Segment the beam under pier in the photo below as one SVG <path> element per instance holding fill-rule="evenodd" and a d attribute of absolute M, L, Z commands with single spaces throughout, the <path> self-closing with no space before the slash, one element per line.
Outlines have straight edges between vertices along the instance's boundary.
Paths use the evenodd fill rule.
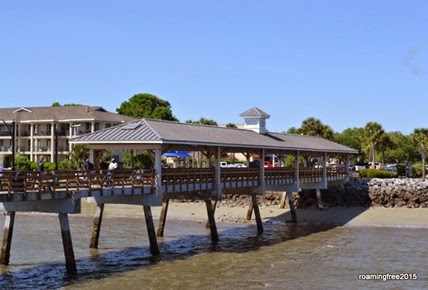
<path fill-rule="evenodd" d="M 164 199 L 162 203 L 162 206 L 159 221 L 157 233 L 157 237 L 163 237 L 164 233 L 164 230 L 166 222 L 166 218 L 168 210 L 169 204 L 170 199 Z"/>
<path fill-rule="evenodd" d="M 5 265 L 9 265 L 11 246 L 15 217 L 15 211 L 7 211 L 6 216 L 5 223 L 3 233 L 3 238 L 1 251 L 0 260 L 0 264 Z"/>
<path fill-rule="evenodd" d="M 97 204 L 97 207 L 96 212 L 94 217 L 92 235 L 91 233 L 90 247 L 95 249 L 98 248 L 99 239 L 103 216 L 104 208 L 105 204 L 103 203 L 101 204 Z"/>
<path fill-rule="evenodd" d="M 211 200 L 205 200 L 205 202 L 207 210 L 208 218 L 208 222 L 210 226 L 211 238 L 214 243 L 218 242 L 219 240 L 218 234 L 215 221 L 213 206 L 211 202 Z"/>
<path fill-rule="evenodd" d="M 257 196 L 256 194 L 252 194 L 251 196 L 252 200 L 252 207 L 254 211 L 256 221 L 257 225 L 258 234 L 262 234 L 264 230 L 260 212 L 257 200 Z"/>
<path fill-rule="evenodd" d="M 153 218 L 150 206 L 143 205 L 144 212 L 147 230 L 149 238 L 150 246 L 150 251 L 153 256 L 159 256 L 160 254 L 159 248 L 157 242 L 156 235 Z"/>
<path fill-rule="evenodd" d="M 293 193 L 294 192 L 288 191 L 286 193 L 290 209 L 291 218 L 291 222 L 296 223 L 297 223 L 297 214 L 294 202 L 294 198 Z"/>
<path fill-rule="evenodd" d="M 63 244 L 67 272 L 70 274 L 75 274 L 77 273 L 77 269 L 74 254 L 72 242 L 69 222 L 68 218 L 68 214 L 64 213 L 59 213 L 58 218 L 59 216 L 59 219 Z"/>

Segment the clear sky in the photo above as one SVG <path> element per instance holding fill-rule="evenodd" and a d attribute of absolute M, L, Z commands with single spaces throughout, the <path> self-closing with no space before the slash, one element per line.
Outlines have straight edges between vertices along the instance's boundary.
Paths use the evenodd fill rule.
<path fill-rule="evenodd" d="M 272 116 L 266 124 L 270 131 L 285 131 L 292 127 L 299 127 L 305 118 L 314 117 L 337 132 L 354 127 L 362 127 L 369 121 L 379 122 L 386 131 L 399 131 L 409 135 L 415 128 L 428 127 L 428 1 L 424 0 L 298 0 L 214 0 L 146 1 L 50 0 L 24 1 L 3 1 L 0 5 L 0 107 L 50 106 L 53 102 L 98 105 L 112 112 L 136 93 L 150 93 L 170 102 L 173 113 L 180 121 L 198 120 L 202 117 L 215 120 L 220 124 L 232 123 L 242 124 L 239 114 L 256 106 Z"/>

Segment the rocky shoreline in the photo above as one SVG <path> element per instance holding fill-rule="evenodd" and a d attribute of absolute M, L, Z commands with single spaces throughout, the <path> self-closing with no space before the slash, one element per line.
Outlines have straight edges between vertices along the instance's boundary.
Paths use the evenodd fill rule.
<path fill-rule="evenodd" d="M 344 183 L 330 183 L 329 188 L 325 190 L 321 190 L 322 198 L 324 205 L 331 207 L 382 207 L 393 208 L 397 207 L 412 208 L 428 208 L 428 179 L 395 178 L 387 179 L 352 178 Z M 294 193 L 295 205 L 298 208 L 309 208 L 317 206 L 316 190 L 303 190 L 298 193 Z M 224 206 L 248 206 L 250 203 L 250 197 L 245 195 L 233 194 L 226 194 L 220 203 Z M 264 196 L 259 196 L 259 206 L 280 206 L 282 197 L 282 192 L 267 192 Z"/>

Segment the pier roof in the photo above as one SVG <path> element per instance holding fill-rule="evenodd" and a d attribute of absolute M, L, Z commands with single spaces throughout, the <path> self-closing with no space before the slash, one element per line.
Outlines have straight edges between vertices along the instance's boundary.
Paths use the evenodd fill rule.
<path fill-rule="evenodd" d="M 141 119 L 101 130 L 71 139 L 69 143 L 115 145 L 134 144 L 182 145 L 180 146 L 216 146 L 234 148 L 244 148 L 299 151 L 326 152 L 348 154 L 355 154 L 359 151 L 326 139 L 319 137 L 268 132 L 264 134 L 260 134 L 250 130 L 206 125 L 190 123 L 184 123 L 169 121 L 149 119 Z"/>

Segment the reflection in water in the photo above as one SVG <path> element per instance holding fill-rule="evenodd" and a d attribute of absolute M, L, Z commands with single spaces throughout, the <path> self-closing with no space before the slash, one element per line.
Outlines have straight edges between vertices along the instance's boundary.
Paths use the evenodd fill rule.
<path fill-rule="evenodd" d="M 58 219 L 56 215 L 17 215 L 10 262 L 9 266 L 0 267 L 0 289 L 50 289 L 54 288 L 71 289 L 183 289 L 265 289 L 298 288 L 303 289 L 418 288 L 428 287 L 428 229 L 360 227 L 334 227 L 323 225 L 272 223 L 264 223 L 264 234 L 258 237 L 256 226 L 218 224 L 220 241 L 217 245 L 211 244 L 210 235 L 202 222 L 168 220 L 164 238 L 159 239 L 161 259 L 151 258 L 144 220 L 128 218 L 104 218 L 99 250 L 88 249 L 92 221 L 90 217 L 70 216 L 71 230 L 79 275 L 71 277 L 66 274 Z M 358 274 L 404 273 L 417 273 L 418 281 L 358 281 Z"/>

